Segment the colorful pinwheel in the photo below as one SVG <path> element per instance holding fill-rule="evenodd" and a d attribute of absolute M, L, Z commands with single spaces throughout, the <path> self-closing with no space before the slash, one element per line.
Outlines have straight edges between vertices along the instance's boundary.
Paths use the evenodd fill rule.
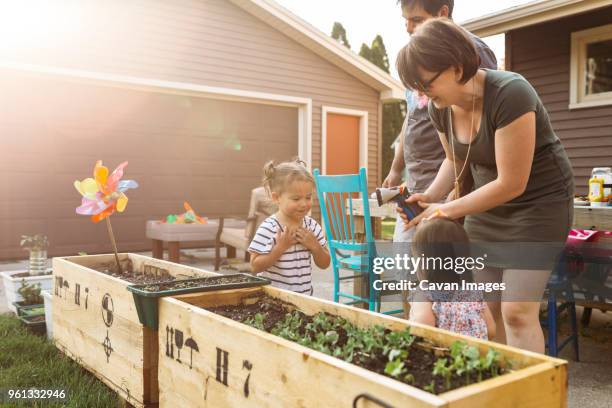
<path fill-rule="evenodd" d="M 138 187 L 137 181 L 131 180 L 120 180 L 123 176 L 123 171 L 129 162 L 122 162 L 109 176 L 108 168 L 102 165 L 102 161 L 98 160 L 94 169 L 94 178 L 87 178 L 81 181 L 75 181 L 74 185 L 77 191 L 83 196 L 81 206 L 76 208 L 76 213 L 82 215 L 91 215 L 92 222 L 98 222 L 110 216 L 114 211 L 123 212 L 127 204 L 129 198 L 123 193 L 129 189 Z"/>
<path fill-rule="evenodd" d="M 124 192 L 129 189 L 138 187 L 137 181 L 131 180 L 120 180 L 123 176 L 123 171 L 129 162 L 122 162 L 109 176 L 109 171 L 107 167 L 103 166 L 101 160 L 98 160 L 94 168 L 94 178 L 87 178 L 81 181 L 75 181 L 74 185 L 76 189 L 82 196 L 82 202 L 80 206 L 76 208 L 76 213 L 82 215 L 90 215 L 93 222 L 98 222 L 106 218 L 110 238 L 114 249 L 118 268 L 121 273 L 121 270 L 116 245 L 110 222 L 109 216 L 116 211 L 123 212 L 127 205 L 128 199 Z"/>

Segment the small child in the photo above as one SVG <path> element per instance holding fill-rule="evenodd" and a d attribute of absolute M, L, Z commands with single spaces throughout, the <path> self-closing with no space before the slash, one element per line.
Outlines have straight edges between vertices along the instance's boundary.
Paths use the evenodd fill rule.
<path fill-rule="evenodd" d="M 418 294 L 423 296 L 416 300 L 412 296 L 410 320 L 426 324 L 461 334 L 483 339 L 491 339 L 495 334 L 495 323 L 491 312 L 480 291 L 450 290 L 438 290 Z M 455 259 L 469 256 L 467 248 L 469 241 L 467 234 L 462 225 L 455 221 L 445 217 L 438 217 L 423 221 L 418 227 L 412 242 L 413 255 L 422 256 L 424 261 L 428 258 Z M 472 282 L 472 270 L 466 270 L 462 274 L 433 265 L 430 269 L 421 268 L 417 273 L 417 278 L 421 281 L 426 280 L 430 283 L 455 283 L 461 288 L 461 281 Z"/>
<path fill-rule="evenodd" d="M 264 166 L 264 178 L 263 183 L 271 198 L 278 206 L 278 212 L 264 220 L 258 229 L 248 249 L 251 256 L 250 262 L 253 272 L 270 280 L 275 287 L 309 295 L 313 292 L 311 277 L 311 254 L 316 265 L 321 268 L 327 268 L 330 263 L 330 256 L 326 246 L 326 241 L 321 226 L 312 218 L 307 215 L 311 209 L 315 185 L 313 177 L 304 166 L 303 162 L 297 160 L 276 165 L 271 161 Z"/>

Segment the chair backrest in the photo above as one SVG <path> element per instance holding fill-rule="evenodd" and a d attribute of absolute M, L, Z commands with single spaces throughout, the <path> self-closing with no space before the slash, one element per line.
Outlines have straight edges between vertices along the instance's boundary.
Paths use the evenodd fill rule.
<path fill-rule="evenodd" d="M 331 248 L 355 250 L 364 250 L 364 245 L 359 242 L 355 235 L 354 211 L 351 198 L 358 192 L 363 203 L 363 212 L 365 235 L 365 243 L 374 243 L 371 227 L 367 186 L 367 177 L 365 168 L 361 168 L 358 174 L 336 175 L 320 175 L 318 168 L 313 171 L 323 221 L 329 243 Z"/>

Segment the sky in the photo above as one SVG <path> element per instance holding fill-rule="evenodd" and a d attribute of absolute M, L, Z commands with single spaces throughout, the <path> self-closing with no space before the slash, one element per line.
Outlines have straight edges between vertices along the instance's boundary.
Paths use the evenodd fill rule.
<path fill-rule="evenodd" d="M 349 42 L 353 51 L 358 53 L 362 43 L 370 44 L 376 35 L 380 34 L 384 40 L 392 70 L 391 74 L 397 78 L 397 73 L 394 68 L 395 64 L 395 57 L 401 48 L 409 39 L 401 13 L 400 7 L 395 0 L 275 0 L 280 4 L 328 35 L 330 34 L 334 22 L 340 22 L 346 30 Z M 478 17 L 515 6 L 527 3 L 532 0 L 455 0 L 453 19 L 459 23 L 463 21 Z M 503 34 L 483 39 L 493 49 L 499 61 L 504 54 L 504 43 Z"/>

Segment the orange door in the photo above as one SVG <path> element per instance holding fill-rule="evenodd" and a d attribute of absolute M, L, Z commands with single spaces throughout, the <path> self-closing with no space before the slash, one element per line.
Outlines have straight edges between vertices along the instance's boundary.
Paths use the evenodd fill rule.
<path fill-rule="evenodd" d="M 360 124 L 360 117 L 333 113 L 327 113 L 326 152 L 326 174 L 330 175 L 341 174 L 357 174 L 359 170 L 359 146 Z"/>
<path fill-rule="evenodd" d="M 327 124 L 326 143 L 326 175 L 351 174 L 357 174 L 359 171 L 359 147 L 360 125 L 360 117 L 333 113 L 328 113 L 326 120 Z M 336 215 L 331 218 L 336 219 L 337 225 L 331 229 L 339 229 L 339 233 L 333 233 L 335 239 L 347 239 L 351 236 L 350 221 L 346 216 L 344 221 L 340 221 L 339 214 L 346 214 L 346 200 L 349 198 L 347 193 L 339 194 L 335 192 L 333 200 L 327 197 L 328 203 L 328 212 L 330 216 L 333 211 Z M 355 193 L 351 195 L 355 198 L 359 195 Z"/>

